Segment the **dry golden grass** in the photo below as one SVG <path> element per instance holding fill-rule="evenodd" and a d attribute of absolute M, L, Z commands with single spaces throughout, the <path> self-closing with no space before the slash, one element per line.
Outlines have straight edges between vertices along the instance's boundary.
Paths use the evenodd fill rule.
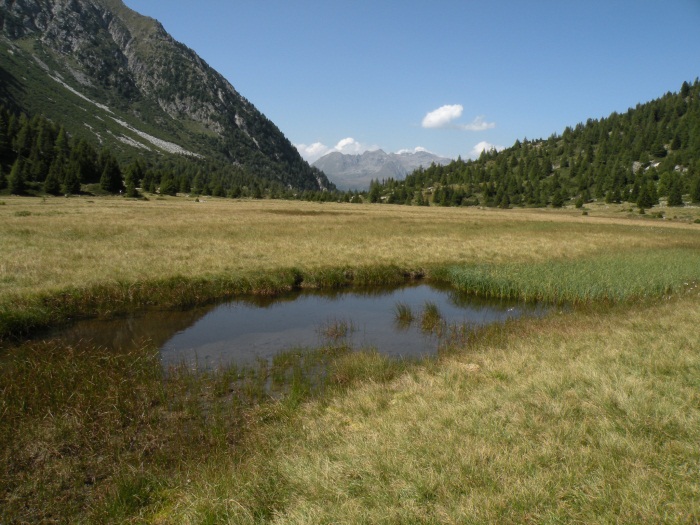
<path fill-rule="evenodd" d="M 611 213 L 601 217 L 581 216 L 579 212 L 544 210 L 492 210 L 335 204 L 277 201 L 237 201 L 214 199 L 198 202 L 184 198 L 144 201 L 117 199 L 62 198 L 38 199 L 9 197 L 0 209 L 0 294 L 5 297 L 116 282 L 146 281 L 171 277 L 231 276 L 292 267 L 302 270 L 383 265 L 393 264 L 406 269 L 417 269 L 449 263 L 479 263 L 524 262 L 578 257 L 604 251 L 695 244 L 700 225 L 656 220 L 634 220 Z"/>
<path fill-rule="evenodd" d="M 650 307 L 601 314 L 568 314 L 537 321 L 518 321 L 507 330 L 492 330 L 468 348 L 388 382 L 366 381 L 334 399 L 310 403 L 293 420 L 261 428 L 249 463 L 205 469 L 161 511 L 161 523 L 252 523 L 299 524 L 322 523 L 455 523 L 696 523 L 700 517 L 700 450 L 700 336 L 695 326 L 700 315 L 700 300 L 697 291 L 685 298 Z"/>

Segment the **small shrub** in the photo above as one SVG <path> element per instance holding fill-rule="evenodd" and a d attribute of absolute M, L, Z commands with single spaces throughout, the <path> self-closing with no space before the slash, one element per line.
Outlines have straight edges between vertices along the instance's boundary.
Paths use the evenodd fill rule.
<path fill-rule="evenodd" d="M 19 210 L 14 213 L 15 216 L 20 217 L 24 217 L 32 215 L 30 214 L 32 213 L 26 210 Z"/>

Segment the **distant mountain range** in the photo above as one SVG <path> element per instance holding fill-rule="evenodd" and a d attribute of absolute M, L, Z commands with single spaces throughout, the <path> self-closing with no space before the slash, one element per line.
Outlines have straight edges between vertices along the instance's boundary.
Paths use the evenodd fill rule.
<path fill-rule="evenodd" d="M 143 158 L 161 161 L 169 157 L 197 159 L 240 168 L 243 172 L 288 188 L 318 190 L 331 187 L 324 174 L 310 167 L 280 130 L 191 49 L 173 39 L 157 21 L 134 12 L 118 0 L 0 0 L 0 103 L 12 112 L 43 116 L 63 126 L 71 136 L 85 139 L 100 147 L 109 147 L 121 161 Z M 232 53 L 247 53 L 255 50 L 231 50 Z"/>
<path fill-rule="evenodd" d="M 339 189 L 360 190 L 365 190 L 369 188 L 371 180 L 385 180 L 391 178 L 398 180 L 404 179 L 406 175 L 421 167 L 426 168 L 432 164 L 441 165 L 449 164 L 453 159 L 441 157 L 426 151 L 394 153 L 387 153 L 382 150 L 366 151 L 360 155 L 353 155 L 334 152 L 328 154 L 315 161 L 312 165 L 325 173 L 328 177 Z"/>

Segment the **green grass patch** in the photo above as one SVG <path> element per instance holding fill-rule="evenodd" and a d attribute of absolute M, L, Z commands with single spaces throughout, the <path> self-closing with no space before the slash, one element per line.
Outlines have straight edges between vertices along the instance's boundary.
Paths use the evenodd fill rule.
<path fill-rule="evenodd" d="M 421 328 L 424 332 L 431 333 L 436 331 L 440 325 L 444 322 L 441 314 L 436 304 L 432 302 L 426 302 L 421 313 Z"/>
<path fill-rule="evenodd" d="M 402 302 L 398 302 L 395 306 L 395 319 L 397 324 L 402 327 L 406 328 L 410 326 L 414 319 L 414 315 L 410 305 Z"/>
<path fill-rule="evenodd" d="M 560 303 L 624 302 L 637 300 L 654 299 L 679 292 L 698 283 L 700 279 L 700 253 L 695 247 L 652 250 L 627 251 L 607 255 L 597 254 L 589 258 L 528 263 L 508 263 L 497 265 L 467 265 L 441 269 L 435 272 L 436 277 L 445 280 L 458 289 L 485 297 L 505 298 Z"/>

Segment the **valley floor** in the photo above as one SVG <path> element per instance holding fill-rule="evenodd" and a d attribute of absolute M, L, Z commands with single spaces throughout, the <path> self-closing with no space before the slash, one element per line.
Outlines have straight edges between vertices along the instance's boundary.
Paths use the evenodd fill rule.
<path fill-rule="evenodd" d="M 163 376 L 156 349 L 146 347 L 130 355 L 27 341 L 18 346 L 5 344 L 0 359 L 0 521 L 207 523 L 697 523 L 700 518 L 700 338 L 700 226 L 698 209 L 684 207 L 668 220 L 636 216 L 621 208 L 590 208 L 586 216 L 579 210 L 494 210 L 262 201 L 172 199 L 168 200 L 6 198 L 0 209 L 0 318 L 5 335 L 57 323 L 72 315 L 105 316 L 143 306 L 181 306 L 246 292 L 270 293 L 294 286 L 341 286 L 353 281 L 371 285 L 420 275 L 485 295 L 551 300 L 562 306 L 546 319 L 523 319 L 476 332 L 436 359 L 420 363 L 393 362 L 374 353 L 321 349 L 329 383 L 319 392 L 291 373 L 289 394 L 273 400 L 240 379 L 249 372 L 230 369 L 198 377 L 176 369 Z"/>

